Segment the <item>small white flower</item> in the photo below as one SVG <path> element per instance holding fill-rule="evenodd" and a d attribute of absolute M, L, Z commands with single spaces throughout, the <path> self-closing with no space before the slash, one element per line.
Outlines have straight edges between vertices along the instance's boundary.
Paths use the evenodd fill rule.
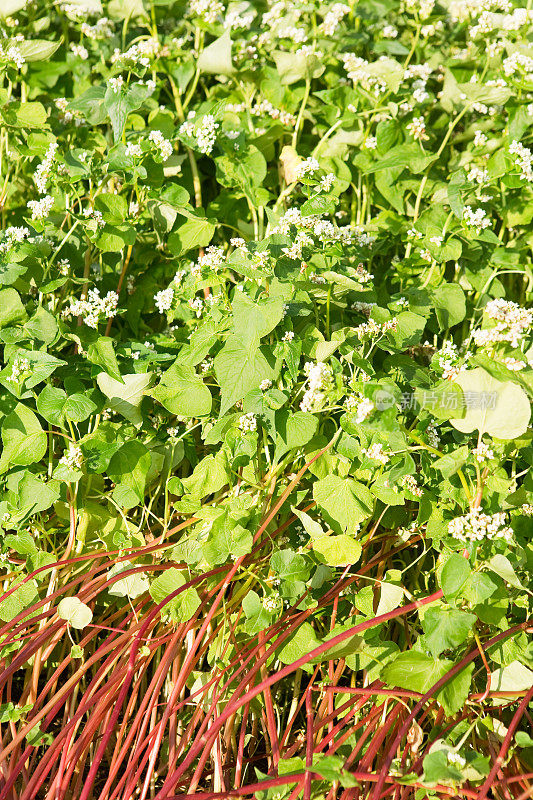
<path fill-rule="evenodd" d="M 383 465 L 387 464 L 390 460 L 390 456 L 384 449 L 383 445 L 379 443 L 374 443 L 368 448 L 362 450 L 363 454 L 367 456 L 370 459 L 378 462 Z"/>
<path fill-rule="evenodd" d="M 256 416 L 252 413 L 248 413 L 240 416 L 238 425 L 240 430 L 245 433 L 255 431 L 257 427 L 257 421 Z"/>
<path fill-rule="evenodd" d="M 83 453 L 79 447 L 69 444 L 68 451 L 63 454 L 59 461 L 60 464 L 73 471 L 81 469 L 84 461 Z"/>

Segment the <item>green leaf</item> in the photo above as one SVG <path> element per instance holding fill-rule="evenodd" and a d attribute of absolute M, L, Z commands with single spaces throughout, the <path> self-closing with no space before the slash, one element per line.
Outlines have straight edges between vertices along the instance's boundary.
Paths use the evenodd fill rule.
<path fill-rule="evenodd" d="M 117 92 L 110 85 L 106 90 L 104 98 L 104 105 L 109 115 L 113 130 L 115 144 L 120 141 L 126 122 L 128 116 L 131 112 L 140 108 L 152 93 L 150 87 L 140 82 L 134 82 L 124 91 L 120 88 Z"/>
<path fill-rule="evenodd" d="M 50 423 L 58 427 L 63 427 L 64 421 L 64 410 L 67 398 L 66 394 L 62 389 L 49 385 L 45 385 L 38 397 L 36 403 L 38 412 Z"/>
<path fill-rule="evenodd" d="M 296 581 L 307 581 L 310 573 L 310 567 L 309 560 L 305 558 L 302 554 L 297 553 L 289 548 L 275 551 L 271 557 L 270 564 L 272 570 L 280 580 L 289 582 Z"/>
<path fill-rule="evenodd" d="M 125 576 L 117 580 L 109 586 L 108 590 L 110 595 L 121 597 L 128 597 L 132 600 L 148 591 L 150 587 L 148 578 L 144 572 L 138 572 L 133 574 Z M 133 563 L 124 561 L 112 566 L 108 573 L 108 580 L 134 567 Z"/>
<path fill-rule="evenodd" d="M 444 478 L 448 479 L 460 469 L 462 468 L 469 456 L 470 452 L 469 448 L 465 445 L 435 460 L 432 465 L 436 469 L 441 472 Z"/>
<path fill-rule="evenodd" d="M 3 107 L 2 112 L 5 122 L 8 126 L 12 127 L 29 129 L 30 128 L 41 128 L 45 126 L 47 119 L 47 115 L 46 110 L 40 102 L 21 102 L 15 101 Z"/>
<path fill-rule="evenodd" d="M 378 161 L 363 169 L 366 174 L 370 174 L 382 170 L 398 167 L 408 167 L 410 171 L 416 174 L 424 171 L 438 157 L 435 155 L 424 153 L 418 145 L 414 144 L 403 144 L 392 148 L 387 155 L 379 159 Z"/>
<path fill-rule="evenodd" d="M 279 462 L 280 458 L 291 450 L 302 447 L 310 441 L 315 434 L 318 427 L 318 418 L 311 413 L 302 411 L 294 412 L 287 410 L 277 411 L 275 416 L 276 432 L 276 440 L 275 461 Z"/>
<path fill-rule="evenodd" d="M 314 520 L 306 513 L 293 506 L 290 507 L 292 511 L 301 521 L 306 531 L 311 537 L 313 539 L 317 539 L 325 536 L 326 535 L 322 527 L 318 522 Z"/>
<path fill-rule="evenodd" d="M 511 563 L 507 557 L 502 554 L 496 554 L 487 562 L 487 567 L 497 574 L 513 587 L 524 590 L 524 588 L 517 576 Z"/>
<path fill-rule="evenodd" d="M 174 363 L 163 375 L 159 384 L 150 392 L 151 396 L 173 414 L 186 417 L 202 417 L 211 414 L 212 397 L 208 388 L 196 374 L 192 367 L 184 366 Z"/>
<path fill-rule="evenodd" d="M 350 478 L 342 478 L 334 475 L 330 475 L 314 483 L 313 489 L 313 497 L 322 510 L 324 519 L 337 533 L 351 533 L 356 529 L 357 524 L 371 515 L 374 501 L 371 493 L 364 485 Z"/>
<path fill-rule="evenodd" d="M 60 617 L 68 622 L 75 629 L 83 630 L 92 620 L 93 614 L 90 608 L 77 597 L 68 597 L 62 599 L 58 606 L 57 612 Z"/>
<path fill-rule="evenodd" d="M 0 457 L 0 473 L 5 472 L 10 466 L 25 466 L 40 461 L 47 449 L 47 437 L 41 426 L 37 417 L 34 412 L 23 404 L 19 403 L 12 412 L 5 417 L 2 426 L 3 451 Z"/>
<path fill-rule="evenodd" d="M 430 607 L 425 612 L 422 621 L 425 642 L 434 657 L 438 657 L 443 651 L 457 648 L 464 642 L 477 619 L 474 614 L 467 613 L 454 608 Z"/>
<path fill-rule="evenodd" d="M 237 337 L 251 346 L 256 348 L 260 339 L 273 331 L 284 316 L 284 301 L 280 298 L 271 298 L 255 302 L 241 292 L 236 292 L 232 305 L 234 331 Z"/>
<path fill-rule="evenodd" d="M 455 379 L 454 383 L 460 386 L 463 392 L 466 409 L 465 416 L 461 419 L 450 419 L 451 424 L 463 434 L 478 430 L 480 434 L 487 433 L 496 438 L 507 440 L 515 439 L 527 431 L 531 413 L 530 401 L 523 389 L 514 382 L 500 382 L 487 373 L 484 369 L 478 367 L 477 369 L 460 372 Z"/>
<path fill-rule="evenodd" d="M 223 35 L 206 47 L 200 54 L 197 65 L 199 71 L 209 74 L 222 75 L 230 75 L 234 72 L 234 68 L 232 64 L 232 45 L 230 29 L 226 29 Z"/>
<path fill-rule="evenodd" d="M 430 412 L 430 414 L 438 419 L 447 420 L 453 416 L 458 418 L 458 413 L 464 413 L 464 398 L 461 388 L 454 383 L 446 380 L 438 383 L 429 389 L 416 387 L 414 392 L 416 400 L 422 408 Z"/>
<path fill-rule="evenodd" d="M 31 580 L 22 584 L 11 594 L 0 602 L 0 619 L 5 622 L 9 622 L 17 616 L 23 611 L 39 600 L 37 589 L 37 584 L 35 580 Z"/>
<path fill-rule="evenodd" d="M 465 296 L 462 288 L 457 284 L 446 283 L 438 287 L 431 292 L 432 299 L 436 309 L 437 318 L 441 330 L 447 329 L 461 322 L 466 317 L 466 307 Z"/>
<path fill-rule="evenodd" d="M 213 566 L 224 563 L 230 558 L 234 560 L 251 552 L 253 544 L 253 538 L 251 532 L 230 518 L 219 526 L 214 526 L 214 532 L 211 533 L 208 540 L 203 547 L 203 554 L 207 562 Z"/>
<path fill-rule="evenodd" d="M 174 622 L 186 622 L 193 616 L 201 604 L 201 600 L 195 588 L 189 587 L 179 594 L 167 603 L 163 608 L 163 612 L 168 612 Z M 154 602 L 158 604 L 162 602 L 172 593 L 186 584 L 186 581 L 180 570 L 172 567 L 164 572 L 151 583 L 150 588 L 150 594 Z"/>
<path fill-rule="evenodd" d="M 313 541 L 313 550 L 324 562 L 330 566 L 347 566 L 357 563 L 361 555 L 362 547 L 360 543 L 352 536 L 344 534 L 319 537 Z"/>
<path fill-rule="evenodd" d="M 140 426 L 142 422 L 142 415 L 140 409 L 140 405 L 143 397 L 152 380 L 152 375 L 148 373 L 138 373 L 126 374 L 122 376 L 123 384 L 103 372 L 98 374 L 97 381 L 99 388 L 108 399 L 110 408 L 123 416 L 136 426 Z"/>
<path fill-rule="evenodd" d="M 134 492 L 136 500 L 133 504 L 123 494 L 121 505 L 130 507 L 143 500 L 148 473 L 151 463 L 150 452 L 141 441 L 132 439 L 125 442 L 112 457 L 107 468 L 107 474 L 112 481 Z"/>
<path fill-rule="evenodd" d="M 188 477 L 183 479 L 182 483 L 189 494 L 196 499 L 201 499 L 207 495 L 215 493 L 228 483 L 229 479 L 227 460 L 224 451 L 220 450 L 216 456 L 210 455 L 203 458 L 194 469 L 193 473 Z"/>
<path fill-rule="evenodd" d="M 288 640 L 283 645 L 276 655 L 283 665 L 292 663 L 313 650 L 323 643 L 316 635 L 313 628 L 310 623 L 304 622 Z"/>
<path fill-rule="evenodd" d="M 490 686 L 491 691 L 496 691 L 500 692 L 507 691 L 520 691 L 529 690 L 533 684 L 533 672 L 516 659 L 509 664 L 496 670 L 491 673 Z"/>
<path fill-rule="evenodd" d="M 318 77 L 324 72 L 325 66 L 322 59 L 318 58 L 314 53 L 308 54 L 302 51 L 298 52 L 275 51 L 272 55 L 275 61 L 281 83 L 285 85 L 289 85 L 303 79 L 310 79 Z"/>
<path fill-rule="evenodd" d="M 27 314 L 21 301 L 19 293 L 14 289 L 10 287 L 0 290 L 0 328 L 13 325 L 15 323 L 27 320 Z"/>
<path fill-rule="evenodd" d="M 57 51 L 61 44 L 61 41 L 50 41 L 32 38 L 31 40 L 26 40 L 17 44 L 18 49 L 26 62 L 31 62 L 50 59 L 53 54 Z"/>
<path fill-rule="evenodd" d="M 122 383 L 123 381 L 118 365 L 111 338 L 102 336 L 98 336 L 97 340 L 88 346 L 87 357 L 90 362 L 99 366 L 112 378 Z"/>
<path fill-rule="evenodd" d="M 212 218 L 207 218 L 199 212 L 196 212 L 190 215 L 182 225 L 178 226 L 168 238 L 168 249 L 175 255 L 181 255 L 192 249 L 208 246 L 214 234 L 216 227 L 216 220 Z"/>
<path fill-rule="evenodd" d="M 381 671 L 382 679 L 390 686 L 413 690 L 424 694 L 450 670 L 451 662 L 437 659 L 420 652 L 412 650 L 401 653 Z"/>
<path fill-rule="evenodd" d="M 233 335 L 228 338 L 223 348 L 214 359 L 215 373 L 222 392 L 220 415 L 224 414 L 233 404 L 242 399 L 253 389 L 258 388 L 263 380 L 268 379 L 272 380 L 275 376 L 274 367 L 267 358 L 262 348 L 251 347 L 239 336 Z"/>
<path fill-rule="evenodd" d="M 461 555 L 453 552 L 446 561 L 441 572 L 440 582 L 444 595 L 449 602 L 453 602 L 460 593 L 463 587 L 471 574 L 471 569 L 468 560 Z"/>
<path fill-rule="evenodd" d="M 97 405 L 88 397 L 80 393 L 74 393 L 67 398 L 64 407 L 64 413 L 67 419 L 77 423 L 85 420 L 86 419 L 97 410 Z"/>

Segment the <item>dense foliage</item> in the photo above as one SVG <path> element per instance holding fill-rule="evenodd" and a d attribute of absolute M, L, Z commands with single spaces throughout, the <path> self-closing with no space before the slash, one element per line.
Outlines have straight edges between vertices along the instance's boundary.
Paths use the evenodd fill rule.
<path fill-rule="evenodd" d="M 533 626 L 529 580 L 533 567 L 533 436 L 529 426 L 533 388 L 533 233 L 533 12 L 508 0 L 362 0 L 358 3 L 134 0 L 5 0 L 0 5 L 0 338 L 4 358 L 0 376 L 0 553 L 4 591 L 0 603 L 0 800 L 255 796 L 264 800 L 325 798 L 530 797 L 533 772 L 530 705 L 533 697 Z"/>

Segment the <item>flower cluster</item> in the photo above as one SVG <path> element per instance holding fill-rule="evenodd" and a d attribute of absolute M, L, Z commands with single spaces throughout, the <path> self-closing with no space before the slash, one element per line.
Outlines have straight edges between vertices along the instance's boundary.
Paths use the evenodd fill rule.
<path fill-rule="evenodd" d="M 69 443 L 69 447 L 58 462 L 70 470 L 78 470 L 82 468 L 84 460 L 83 454 L 80 448 Z"/>
<path fill-rule="evenodd" d="M 89 289 L 86 299 L 72 299 L 68 308 L 64 310 L 63 315 L 66 317 L 81 317 L 84 323 L 89 327 L 96 329 L 102 318 L 106 319 L 113 318 L 116 314 L 119 298 L 117 293 L 113 291 L 108 292 L 105 297 L 101 297 L 98 288 Z"/>
<path fill-rule="evenodd" d="M 247 413 L 240 416 L 238 425 L 240 430 L 244 433 L 252 432 L 256 430 L 257 426 L 257 420 L 256 416 L 252 413 Z"/>
<path fill-rule="evenodd" d="M 44 219 L 49 215 L 54 203 L 53 197 L 49 195 L 46 195 L 38 201 L 29 201 L 27 205 L 31 212 L 31 216 L 33 220 L 40 221 Z"/>
<path fill-rule="evenodd" d="M 189 137 L 195 139 L 197 148 L 203 153 L 207 155 L 211 154 L 215 144 L 217 136 L 217 131 L 220 125 L 212 114 L 205 114 L 198 123 L 194 122 L 195 113 L 193 112 L 189 115 L 189 119 L 180 126 L 180 133 Z"/>
<path fill-rule="evenodd" d="M 479 208 L 474 211 L 470 205 L 465 205 L 463 212 L 463 219 L 467 226 L 471 227 L 477 230 L 478 232 L 491 226 L 491 222 L 487 217 L 486 212 L 483 208 Z"/>
<path fill-rule="evenodd" d="M 423 492 L 422 488 L 419 485 L 415 477 L 411 475 L 406 475 L 401 478 L 400 482 L 403 488 L 415 497 L 419 498 L 422 496 Z"/>
<path fill-rule="evenodd" d="M 332 374 L 331 367 L 323 362 L 306 362 L 304 369 L 305 374 L 307 377 L 307 388 L 303 396 L 300 406 L 302 411 L 314 411 L 319 410 L 325 401 L 326 395 L 332 385 Z"/>
<path fill-rule="evenodd" d="M 482 463 L 485 461 L 490 460 L 494 458 L 494 453 L 492 449 L 484 442 L 480 442 L 476 447 L 472 449 L 472 454 L 477 462 Z"/>
<path fill-rule="evenodd" d="M 369 447 L 362 450 L 362 452 L 365 456 L 371 460 L 376 461 L 382 465 L 386 465 L 390 460 L 390 454 L 384 450 L 384 446 L 380 443 L 374 443 Z"/>
<path fill-rule="evenodd" d="M 155 146 L 158 151 L 158 155 L 163 162 L 167 161 L 170 156 L 172 155 L 173 149 L 172 143 L 164 137 L 160 130 L 152 130 L 149 135 L 149 141 Z"/>
<path fill-rule="evenodd" d="M 488 302 L 484 310 L 484 316 L 495 323 L 492 327 L 482 328 L 473 332 L 473 339 L 478 346 L 484 346 L 499 343 L 508 343 L 514 348 L 518 347 L 526 334 L 530 331 L 533 324 L 533 310 L 520 307 L 517 303 L 501 298 L 497 298 Z"/>
<path fill-rule="evenodd" d="M 522 178 L 528 182 L 533 182 L 533 155 L 532 151 L 517 140 L 513 140 L 509 148 L 510 154 L 515 156 L 514 160 L 516 165 L 520 170 Z"/>
<path fill-rule="evenodd" d="M 54 162 L 58 146 L 57 142 L 51 142 L 47 150 L 44 159 L 38 166 L 34 174 L 34 180 L 40 194 L 45 194 L 47 185 Z"/>
<path fill-rule="evenodd" d="M 513 543 L 513 532 L 506 522 L 506 514 L 503 512 L 498 512 L 494 514 L 486 514 L 479 508 L 473 508 L 465 515 L 451 520 L 448 524 L 448 533 L 454 538 L 464 542 L 477 542 L 489 540 L 502 540 L 509 544 Z"/>
<path fill-rule="evenodd" d="M 6 381 L 13 383 L 19 383 L 23 378 L 30 370 L 30 363 L 28 359 L 16 357 L 13 362 L 10 375 L 6 377 Z"/>
<path fill-rule="evenodd" d="M 398 321 L 396 317 L 394 317 L 382 323 L 379 323 L 371 318 L 366 322 L 362 323 L 353 329 L 353 332 L 362 340 L 368 338 L 375 338 L 380 337 L 390 331 L 395 331 L 397 328 Z"/>
<path fill-rule="evenodd" d="M 0 254 L 11 250 L 14 245 L 21 243 L 30 236 L 30 231 L 28 228 L 20 226 L 13 226 L 5 229 L 3 232 L 4 239 L 0 244 Z"/>

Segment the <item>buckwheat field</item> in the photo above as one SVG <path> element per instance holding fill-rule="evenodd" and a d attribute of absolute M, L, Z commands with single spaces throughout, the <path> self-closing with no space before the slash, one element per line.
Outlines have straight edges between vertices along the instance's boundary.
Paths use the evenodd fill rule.
<path fill-rule="evenodd" d="M 525 800 L 533 796 L 533 433 L 530 426 L 533 372 L 533 9 L 508 0 L 399 0 L 220 2 L 216 0 L 0 0 L 0 579 L 0 800 L 164 800 L 248 797 L 254 800 Z"/>

